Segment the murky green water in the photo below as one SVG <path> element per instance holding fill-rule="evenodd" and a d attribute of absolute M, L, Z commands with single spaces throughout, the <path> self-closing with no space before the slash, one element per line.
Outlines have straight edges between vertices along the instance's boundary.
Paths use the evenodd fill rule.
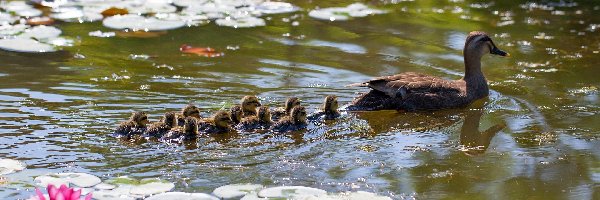
<path fill-rule="evenodd" d="M 600 199 L 600 97 L 598 75 L 600 71 L 600 4 L 593 1 L 532 3 L 501 1 L 486 3 L 460 1 L 419 1 L 415 2 L 371 1 L 369 5 L 389 9 L 391 13 L 345 21 L 327 22 L 309 18 L 305 11 L 292 14 L 272 15 L 264 28 L 237 29 L 208 25 L 174 30 L 157 38 L 100 38 L 88 36 L 88 32 L 99 30 L 109 31 L 98 23 L 63 23 L 58 25 L 65 36 L 76 38 L 79 43 L 65 52 L 41 55 L 0 52 L 0 157 L 21 160 L 29 166 L 24 176 L 32 177 L 50 172 L 85 172 L 104 177 L 123 175 L 139 178 L 158 177 L 174 182 L 178 191 L 210 193 L 214 188 L 225 184 L 246 182 L 270 185 L 301 185 L 319 188 L 332 192 L 356 190 L 369 191 L 395 198 L 452 199 Z M 314 110 L 326 94 L 337 94 L 344 105 L 364 89 L 343 87 L 376 76 L 409 71 L 416 71 L 453 79 L 460 78 L 463 68 L 461 50 L 467 33 L 473 29 L 489 32 L 496 44 L 514 56 L 509 58 L 486 56 L 483 60 L 483 69 L 493 90 L 489 98 L 468 109 L 421 113 L 398 113 L 394 111 L 351 113 L 332 123 L 310 125 L 306 132 L 284 135 L 239 133 L 202 138 L 196 146 L 176 146 L 157 143 L 128 144 L 109 137 L 112 129 L 133 111 L 147 111 L 155 121 L 164 111 L 176 111 L 191 101 L 202 107 L 206 115 L 224 105 L 236 102 L 244 95 L 258 95 L 266 104 L 276 105 L 291 95 L 297 95 Z M 224 57 L 210 58 L 182 54 L 178 49 L 183 43 L 198 46 L 209 46 L 225 53 Z M 346 5 L 352 1 L 296 1 L 291 2 L 307 10 L 319 7 Z M 0 199 L 27 198 L 31 190 L 0 187 Z M 135 55 L 149 55 L 149 59 L 134 59 Z M 290 18 L 300 23 L 293 27 Z"/>

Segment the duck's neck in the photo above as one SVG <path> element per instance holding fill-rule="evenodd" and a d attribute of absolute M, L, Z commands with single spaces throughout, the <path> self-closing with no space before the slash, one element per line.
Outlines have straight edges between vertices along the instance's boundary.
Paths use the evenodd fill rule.
<path fill-rule="evenodd" d="M 485 97 L 489 94 L 489 90 L 486 79 L 481 70 L 481 56 L 466 56 L 469 54 L 465 54 L 464 60 L 465 68 L 465 74 L 463 78 L 466 84 L 467 95 L 471 95 L 477 98 Z"/>

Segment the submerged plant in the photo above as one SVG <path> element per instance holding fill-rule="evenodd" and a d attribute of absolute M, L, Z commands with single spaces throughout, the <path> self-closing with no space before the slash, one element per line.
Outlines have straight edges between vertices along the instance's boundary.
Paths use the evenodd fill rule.
<path fill-rule="evenodd" d="M 77 190 L 70 188 L 63 184 L 58 188 L 52 184 L 48 184 L 47 189 L 49 200 L 80 200 L 81 193 L 81 189 Z M 37 196 L 33 196 L 28 200 L 47 200 L 43 193 L 37 188 L 36 187 L 36 192 Z M 84 200 L 91 200 L 92 198 L 92 193 L 90 193 L 85 196 Z"/>

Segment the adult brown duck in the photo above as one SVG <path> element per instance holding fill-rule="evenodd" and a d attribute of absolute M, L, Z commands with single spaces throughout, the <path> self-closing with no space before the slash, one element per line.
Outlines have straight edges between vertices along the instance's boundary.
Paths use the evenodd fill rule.
<path fill-rule="evenodd" d="M 488 96 L 489 92 L 487 81 L 481 70 L 481 57 L 488 53 L 503 56 L 510 56 L 510 54 L 500 50 L 485 32 L 475 31 L 468 34 L 463 51 L 464 56 L 465 72 L 464 77 L 458 80 L 448 80 L 438 77 L 413 72 L 409 72 L 388 76 L 378 77 L 363 83 L 353 84 L 349 86 L 360 86 L 372 88 L 370 91 L 356 98 L 347 109 L 350 110 L 402 110 L 406 111 L 425 110 L 433 110 L 462 107 L 466 106 L 478 99 Z"/>

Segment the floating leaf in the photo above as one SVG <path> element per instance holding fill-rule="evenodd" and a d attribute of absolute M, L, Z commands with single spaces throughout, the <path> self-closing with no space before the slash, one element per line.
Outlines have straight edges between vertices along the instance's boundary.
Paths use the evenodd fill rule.
<path fill-rule="evenodd" d="M 37 53 L 48 52 L 52 52 L 56 51 L 54 47 L 52 45 L 41 43 L 35 40 L 26 38 L 14 38 L 10 39 L 1 39 L 0 42 L 0 49 L 16 52 Z"/>
<path fill-rule="evenodd" d="M 59 37 L 62 32 L 60 29 L 50 26 L 40 25 L 29 29 L 25 29 L 24 31 L 25 32 L 18 36 L 24 38 L 34 38 L 38 40 L 48 40 L 50 39 Z"/>
<path fill-rule="evenodd" d="M 0 159 L 0 175 L 4 175 L 20 171 L 26 168 L 26 165 L 23 163 L 17 160 L 7 159 Z"/>
<path fill-rule="evenodd" d="M 186 23 L 182 21 L 178 21 L 160 20 L 154 17 L 145 17 L 137 15 L 130 14 L 126 15 L 117 15 L 105 18 L 103 21 L 103 26 L 114 29 L 131 29 L 135 31 L 139 30 L 150 31 L 159 31 L 175 29 L 182 27 L 186 25 Z"/>
<path fill-rule="evenodd" d="M 304 197 L 311 196 L 318 196 L 327 194 L 327 192 L 323 190 L 319 189 L 301 186 L 281 186 L 279 187 L 267 188 L 260 191 L 258 194 L 259 197 L 276 198 L 288 198 L 300 196 Z"/>
<path fill-rule="evenodd" d="M 195 54 L 200 56 L 211 57 L 217 57 L 225 55 L 221 52 L 217 52 L 215 49 L 208 47 L 204 48 L 200 47 L 195 47 L 185 44 L 184 44 L 180 47 L 180 51 L 184 53 L 191 54 Z"/>
<path fill-rule="evenodd" d="M 129 14 L 129 13 L 127 9 L 114 7 L 111 7 L 101 12 L 101 14 L 105 17 L 107 17 L 117 15 L 124 15 Z"/>
<path fill-rule="evenodd" d="M 27 25 L 35 25 L 33 26 L 40 25 L 51 25 L 55 23 L 55 20 L 49 17 L 35 17 L 28 19 L 26 22 Z"/>
<path fill-rule="evenodd" d="M 181 200 L 219 200 L 219 198 L 212 196 L 208 194 L 200 193 L 194 193 L 174 192 L 168 192 L 166 193 L 165 193 L 154 195 L 145 199 L 146 200 L 174 200 L 172 199 Z"/>
<path fill-rule="evenodd" d="M 215 23 L 220 26 L 226 26 L 236 28 L 247 28 L 261 26 L 265 26 L 266 24 L 264 20 L 260 18 L 250 16 L 248 17 L 239 18 L 227 17 L 223 19 L 216 19 Z"/>
<path fill-rule="evenodd" d="M 309 12 L 309 16 L 317 19 L 333 21 L 339 21 L 348 20 L 354 17 L 364 17 L 366 16 L 386 13 L 382 10 L 374 9 L 370 8 L 363 4 L 359 3 L 355 3 L 344 7 L 333 7 L 320 9 L 316 9 Z"/>
<path fill-rule="evenodd" d="M 82 173 L 57 173 L 55 174 L 50 174 L 42 176 L 37 177 L 33 180 L 37 183 L 36 184 L 44 187 L 49 184 L 60 185 L 64 184 L 68 185 L 69 184 L 73 184 L 79 187 L 91 187 L 102 182 L 98 177 L 90 174 Z"/>
<path fill-rule="evenodd" d="M 264 188 L 264 186 L 257 184 L 233 184 L 231 185 L 227 185 L 216 188 L 213 192 L 214 195 L 220 198 L 226 199 L 239 198 L 251 192 L 256 192 Z"/>

